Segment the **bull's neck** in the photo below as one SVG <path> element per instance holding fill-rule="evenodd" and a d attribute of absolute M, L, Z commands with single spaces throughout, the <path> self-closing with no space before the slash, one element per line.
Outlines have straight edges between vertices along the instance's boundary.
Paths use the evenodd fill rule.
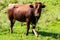
<path fill-rule="evenodd" d="M 42 8 L 38 9 L 39 17 L 40 19 L 42 9 L 40 9 Z"/>
<path fill-rule="evenodd" d="M 38 9 L 38 13 L 41 13 L 42 9 L 40 9 L 42 8 Z"/>

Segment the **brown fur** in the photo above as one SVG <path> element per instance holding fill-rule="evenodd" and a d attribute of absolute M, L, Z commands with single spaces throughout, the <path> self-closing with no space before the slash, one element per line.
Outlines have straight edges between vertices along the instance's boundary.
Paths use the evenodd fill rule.
<path fill-rule="evenodd" d="M 8 17 L 10 21 L 11 25 L 10 24 L 11 29 L 10 27 L 10 33 L 14 30 L 12 30 L 15 20 L 22 22 L 26 22 L 27 24 L 27 30 L 26 35 L 28 35 L 28 32 L 30 27 L 30 23 L 32 23 L 33 27 L 31 28 L 35 29 L 36 24 L 38 20 L 40 17 L 41 11 L 43 7 L 41 6 L 43 6 L 41 2 L 37 2 L 34 4 L 15 4 L 11 5 L 13 4 L 9 5 L 8 10 Z"/>

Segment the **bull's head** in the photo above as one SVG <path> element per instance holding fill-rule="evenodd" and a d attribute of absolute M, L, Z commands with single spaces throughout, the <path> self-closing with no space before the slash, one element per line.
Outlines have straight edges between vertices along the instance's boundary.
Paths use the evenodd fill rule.
<path fill-rule="evenodd" d="M 41 13 L 43 7 L 44 9 L 45 7 L 45 5 L 40 2 L 36 2 L 34 7 L 35 9 L 36 14 L 37 13 Z"/>
<path fill-rule="evenodd" d="M 37 21 L 39 19 L 41 14 L 42 8 L 45 8 L 45 5 L 40 2 L 35 2 L 34 9 L 35 7 L 35 16 L 37 17 Z"/>

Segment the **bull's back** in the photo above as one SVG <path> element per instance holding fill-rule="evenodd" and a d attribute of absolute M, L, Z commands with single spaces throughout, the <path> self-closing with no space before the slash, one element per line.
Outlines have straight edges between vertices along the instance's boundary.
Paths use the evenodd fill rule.
<path fill-rule="evenodd" d="M 28 7 L 18 7 L 20 8 L 15 8 L 14 12 L 13 16 L 14 14 L 14 19 L 18 20 L 19 21 L 26 21 L 26 18 L 29 18 L 31 14 L 30 11 L 31 9 Z"/>
<path fill-rule="evenodd" d="M 32 8 L 31 9 L 29 5 L 31 4 L 24 5 L 20 5 L 16 6 L 18 4 L 13 4 L 15 5 L 9 5 L 8 10 L 8 16 L 9 18 L 13 18 L 14 19 L 22 22 L 26 21 L 26 18 L 30 18 L 31 14 Z"/>

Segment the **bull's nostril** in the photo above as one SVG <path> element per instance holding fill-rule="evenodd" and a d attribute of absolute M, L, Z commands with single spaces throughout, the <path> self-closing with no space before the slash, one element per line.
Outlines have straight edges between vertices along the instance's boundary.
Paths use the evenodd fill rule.
<path fill-rule="evenodd" d="M 35 13 L 35 17 L 38 17 L 39 16 L 38 12 L 36 15 Z"/>

